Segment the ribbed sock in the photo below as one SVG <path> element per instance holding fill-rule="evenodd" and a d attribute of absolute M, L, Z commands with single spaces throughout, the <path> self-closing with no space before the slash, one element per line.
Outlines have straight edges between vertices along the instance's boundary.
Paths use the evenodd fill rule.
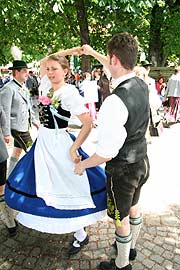
<path fill-rule="evenodd" d="M 14 157 L 10 157 L 10 159 L 8 171 L 8 177 L 10 175 L 16 165 L 18 161 L 18 159 Z"/>
<path fill-rule="evenodd" d="M 118 268 L 122 268 L 128 265 L 129 265 L 129 256 L 131 244 L 132 236 L 131 232 L 128 236 L 121 236 L 116 234 L 116 241 L 118 253 L 116 258 L 115 263 Z"/>
<path fill-rule="evenodd" d="M 140 231 L 140 230 L 142 226 L 142 216 L 141 216 L 137 218 L 131 218 L 130 216 L 130 225 L 132 236 L 131 249 L 134 249 L 136 244 L 136 242 L 138 238 Z"/>

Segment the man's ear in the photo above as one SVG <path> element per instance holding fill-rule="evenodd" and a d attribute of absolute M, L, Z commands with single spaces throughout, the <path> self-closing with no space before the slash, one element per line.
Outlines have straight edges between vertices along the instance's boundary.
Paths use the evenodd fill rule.
<path fill-rule="evenodd" d="M 117 65 L 118 61 L 119 61 L 117 57 L 114 55 L 112 55 L 111 60 L 113 65 Z"/>

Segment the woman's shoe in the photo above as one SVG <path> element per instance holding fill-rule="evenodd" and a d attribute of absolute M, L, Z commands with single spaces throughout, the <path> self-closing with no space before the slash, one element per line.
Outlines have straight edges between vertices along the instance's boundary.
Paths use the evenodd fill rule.
<path fill-rule="evenodd" d="M 17 230 L 18 224 L 16 220 L 14 220 L 15 222 L 15 227 L 8 228 L 7 226 L 7 229 L 10 237 L 12 237 L 16 236 L 17 232 Z"/>
<path fill-rule="evenodd" d="M 83 246 L 88 244 L 89 242 L 89 236 L 87 235 L 85 239 L 83 241 L 79 241 L 76 239 L 75 238 L 73 242 L 72 242 L 70 247 L 68 251 L 68 255 L 70 256 L 76 254 L 81 250 Z M 74 244 L 76 245 L 73 245 Z"/>

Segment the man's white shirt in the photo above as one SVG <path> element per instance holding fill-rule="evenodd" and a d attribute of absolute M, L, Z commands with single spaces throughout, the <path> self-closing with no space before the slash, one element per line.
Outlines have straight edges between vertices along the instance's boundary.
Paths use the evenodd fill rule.
<path fill-rule="evenodd" d="M 111 95 L 107 97 L 101 106 L 98 117 L 98 129 L 96 153 L 98 155 L 105 158 L 114 158 L 122 147 L 124 143 L 127 136 L 126 130 L 124 126 L 126 124 L 128 117 L 128 111 L 125 105 L 122 101 L 117 95 L 112 93 Z M 114 78 L 112 81 L 113 87 L 114 89 L 122 82 L 135 76 L 133 72 L 129 74 L 121 77 L 115 80 Z"/>

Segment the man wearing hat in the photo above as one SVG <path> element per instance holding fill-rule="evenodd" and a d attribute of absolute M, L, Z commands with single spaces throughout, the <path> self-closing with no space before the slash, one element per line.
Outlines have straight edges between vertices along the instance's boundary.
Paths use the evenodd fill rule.
<path fill-rule="evenodd" d="M 27 77 L 28 68 L 26 62 L 22 60 L 13 60 L 13 66 L 8 69 L 12 70 L 13 79 L 2 88 L 0 92 L 0 103 L 2 106 L 6 115 L 7 124 L 6 125 L 6 142 L 9 142 L 10 138 L 10 135 L 12 135 L 14 139 L 14 148 L 10 160 L 9 165 L 8 174 L 10 174 L 17 162 L 22 152 L 22 150 L 27 151 L 27 149 L 32 143 L 32 139 L 28 130 L 29 126 L 29 117 L 30 107 L 29 96 L 27 91 L 23 85 Z M 33 124 L 37 126 L 37 122 L 32 119 Z"/>
<path fill-rule="evenodd" d="M 149 67 L 153 64 L 147 60 L 143 60 L 145 61 L 141 61 L 141 65 L 144 67 Z"/>

